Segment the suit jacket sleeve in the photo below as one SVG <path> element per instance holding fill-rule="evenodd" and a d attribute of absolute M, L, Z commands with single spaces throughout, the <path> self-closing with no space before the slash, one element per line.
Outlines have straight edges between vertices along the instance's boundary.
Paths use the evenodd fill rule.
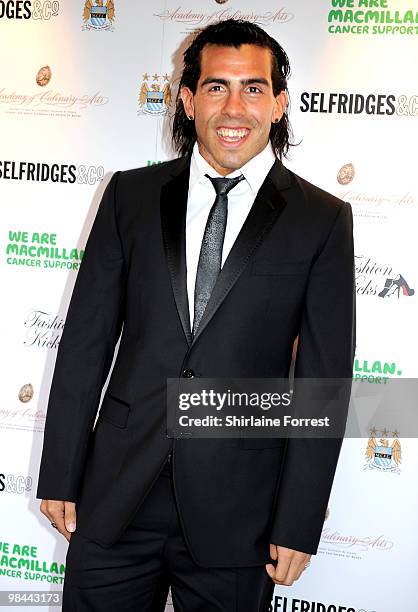
<path fill-rule="evenodd" d="M 118 232 L 116 210 L 116 195 L 119 173 L 115 173 L 105 191 L 89 236 L 72 295 L 58 352 L 50 391 L 37 493 L 37 498 L 77 501 L 77 493 L 84 465 L 89 437 L 93 427 L 102 388 L 111 365 L 115 346 L 121 331 L 123 310 L 125 269 L 122 248 Z"/>
<path fill-rule="evenodd" d="M 351 379 L 355 347 L 355 284 L 352 210 L 350 204 L 343 202 L 326 241 L 312 268 L 307 289 L 304 308 L 301 321 L 295 370 L 295 378 L 337 378 Z M 272 526 L 270 543 L 316 555 L 342 442 L 342 438 L 288 438 Z M 348 400 L 337 408 L 344 411 L 343 420 L 347 418 Z"/>

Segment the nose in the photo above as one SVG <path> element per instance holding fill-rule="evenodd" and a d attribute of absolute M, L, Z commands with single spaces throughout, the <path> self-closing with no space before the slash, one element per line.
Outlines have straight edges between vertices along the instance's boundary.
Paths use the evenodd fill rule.
<path fill-rule="evenodd" d="M 224 105 L 222 111 L 224 115 L 231 117 L 239 117 L 245 115 L 245 110 L 241 96 L 239 91 L 234 91 L 230 90 L 225 100 Z"/>

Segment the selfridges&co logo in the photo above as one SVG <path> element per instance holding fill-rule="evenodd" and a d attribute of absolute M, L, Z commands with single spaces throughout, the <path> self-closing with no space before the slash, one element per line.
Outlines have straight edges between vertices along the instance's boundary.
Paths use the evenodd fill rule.
<path fill-rule="evenodd" d="M 11 265 L 48 269 L 71 270 L 78 270 L 84 253 L 83 249 L 62 247 L 57 238 L 57 234 L 52 233 L 30 232 L 22 230 L 9 230 L 8 241 L 6 245 L 6 264 Z"/>
<path fill-rule="evenodd" d="M 102 181 L 105 172 L 103 166 L 92 166 L 71 164 L 31 162 L 27 161 L 4 160 L 0 160 L 0 180 L 30 181 L 41 182 L 94 185 Z"/>
<path fill-rule="evenodd" d="M 328 33 L 335 35 L 345 34 L 360 35 L 418 35 L 418 12 L 412 1 L 409 6 L 405 5 L 408 0 L 404 2 L 401 10 L 392 9 L 393 4 L 388 0 L 331 0 L 331 9 L 328 13 Z"/>
<path fill-rule="evenodd" d="M 297 599 L 297 598 L 275 595 L 272 599 L 267 612 L 378 612 L 375 610 L 371 611 L 363 609 L 355 608 L 346 604 L 326 604 L 322 602 Z"/>
<path fill-rule="evenodd" d="M 376 296 L 383 299 L 411 297 L 415 295 L 415 291 L 400 272 L 393 270 L 392 266 L 386 264 L 382 264 L 365 255 L 355 255 L 356 284 L 356 290 L 358 295 L 369 296 Z"/>
<path fill-rule="evenodd" d="M 0 19 L 17 20 L 27 20 L 31 19 L 36 20 L 45 20 L 47 21 L 54 17 L 58 16 L 60 8 L 60 3 L 56 0 L 36 0 L 32 1 L 22 0 L 8 0 L 10 1 L 0 0 Z"/>
<path fill-rule="evenodd" d="M 294 19 L 294 14 L 288 11 L 283 7 L 276 11 L 267 11 L 258 13 L 251 11 L 248 12 L 237 9 L 232 6 L 210 12 L 202 12 L 199 8 L 193 9 L 184 8 L 180 5 L 173 9 L 165 9 L 158 13 L 154 13 L 154 16 L 165 22 L 179 23 L 192 28 L 198 27 L 203 28 L 210 24 L 219 22 L 227 19 L 244 20 L 257 24 L 261 26 L 276 25 L 289 22 Z"/>
<path fill-rule="evenodd" d="M 300 111 L 304 112 L 328 114 L 369 115 L 377 116 L 414 117 L 418 116 L 418 95 L 402 95 L 374 93 L 364 94 L 360 93 L 338 92 L 305 92 L 300 95 Z"/>
<path fill-rule="evenodd" d="M 0 493 L 9 494 L 22 495 L 31 491 L 32 490 L 33 480 L 31 476 L 24 475 L 20 474 L 6 473 L 0 473 Z"/>
<path fill-rule="evenodd" d="M 92 94 L 68 92 L 46 87 L 52 78 L 52 70 L 48 64 L 38 69 L 31 82 L 37 85 L 37 91 L 25 92 L 17 91 L 11 87 L 7 88 L 0 83 L 0 111 L 10 114 L 29 116 L 40 115 L 54 117 L 67 117 L 76 118 L 81 116 L 80 112 L 108 104 L 109 98 L 98 91 Z M 54 83 L 56 78 L 55 74 Z"/>
<path fill-rule="evenodd" d="M 65 319 L 59 316 L 40 309 L 32 309 L 27 314 L 24 322 L 24 326 L 26 330 L 25 336 L 23 344 L 27 347 L 31 347 L 53 349 L 58 349 L 59 344 L 64 327 Z"/>

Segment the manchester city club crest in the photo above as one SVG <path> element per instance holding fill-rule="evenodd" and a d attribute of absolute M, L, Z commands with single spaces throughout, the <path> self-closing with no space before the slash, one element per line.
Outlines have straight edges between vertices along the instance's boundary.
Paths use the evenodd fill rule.
<path fill-rule="evenodd" d="M 170 78 L 168 74 L 161 76 L 156 73 L 152 76 L 145 73 L 143 76 L 143 80 L 138 97 L 139 107 L 138 114 L 159 115 L 166 114 L 171 101 L 171 90 L 169 82 Z"/>
<path fill-rule="evenodd" d="M 83 29 L 102 30 L 113 30 L 114 28 L 113 24 L 115 17 L 115 9 L 113 0 L 107 0 L 106 5 L 103 0 L 95 0 L 95 2 L 91 0 L 86 0 L 84 5 L 83 18 L 84 25 Z"/>
<path fill-rule="evenodd" d="M 370 432 L 370 437 L 368 441 L 366 452 L 366 463 L 364 467 L 366 470 L 373 469 L 388 472 L 400 473 L 401 453 L 401 445 L 399 439 L 399 431 L 392 432 L 393 438 L 391 444 L 387 438 L 389 432 L 385 429 L 381 431 L 382 435 L 378 443 L 376 439 L 378 431 L 375 427 Z"/>

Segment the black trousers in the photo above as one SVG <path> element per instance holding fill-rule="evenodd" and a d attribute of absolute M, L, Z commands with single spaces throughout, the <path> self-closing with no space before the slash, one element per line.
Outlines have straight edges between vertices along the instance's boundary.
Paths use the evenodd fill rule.
<path fill-rule="evenodd" d="M 119 541 L 110 548 L 105 548 L 75 532 L 72 536 L 69 544 L 63 594 L 63 612 L 164 612 L 169 586 L 171 590 L 174 612 L 267 612 L 273 595 L 274 585 L 263 566 L 243 568 L 206 568 L 196 565 L 190 555 L 183 537 L 174 495 L 171 473 L 171 465 L 168 461 L 139 510 Z"/>

